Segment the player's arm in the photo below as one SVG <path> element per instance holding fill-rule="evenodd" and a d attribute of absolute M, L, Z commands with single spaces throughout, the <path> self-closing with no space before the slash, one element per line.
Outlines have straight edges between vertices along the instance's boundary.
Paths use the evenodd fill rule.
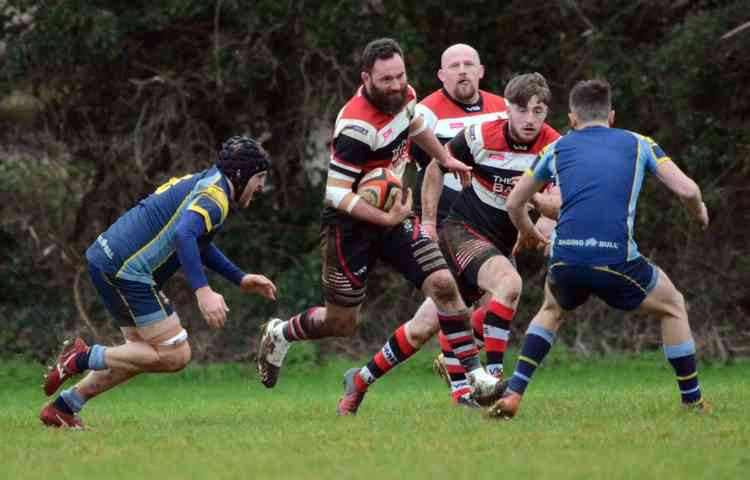
<path fill-rule="evenodd" d="M 187 210 L 183 214 L 177 224 L 174 239 L 174 245 L 177 255 L 191 288 L 195 294 L 199 308 L 207 322 L 212 328 L 218 328 L 223 326 L 226 319 L 226 314 L 229 310 L 224 300 L 223 296 L 213 291 L 209 285 L 203 269 L 198 241 L 199 236 L 206 232 L 208 227 L 203 213 L 193 210 Z"/>
<path fill-rule="evenodd" d="M 437 209 L 443 188 L 443 173 L 436 160 L 432 160 L 426 167 L 423 180 L 421 192 L 422 223 L 427 229 L 433 240 L 437 241 L 436 223 L 437 219 Z"/>
<path fill-rule="evenodd" d="M 427 127 L 423 117 L 415 117 L 410 126 L 410 136 L 418 146 L 424 150 L 430 157 L 436 159 L 441 166 L 450 171 L 463 172 L 467 173 L 471 171 L 471 167 L 454 158 L 441 144 L 435 136 L 433 131 Z"/>
<path fill-rule="evenodd" d="M 549 243 L 548 239 L 539 230 L 532 221 L 529 215 L 527 206 L 532 196 L 544 186 L 545 181 L 537 180 L 530 173 L 522 176 L 509 195 L 505 205 L 512 222 L 518 230 L 518 248 L 540 244 L 545 245 Z"/>
<path fill-rule="evenodd" d="M 698 185 L 689 177 L 672 161 L 667 159 L 658 163 L 655 172 L 658 179 L 680 198 L 683 204 L 693 217 L 697 219 L 704 230 L 709 226 L 709 219 L 706 206 L 702 199 L 702 194 Z"/>
<path fill-rule="evenodd" d="M 371 153 L 371 147 L 359 137 L 363 136 L 359 126 L 354 124 L 349 135 L 346 126 L 334 140 L 326 185 L 325 199 L 326 205 L 333 207 L 340 212 L 351 216 L 359 220 L 383 226 L 392 226 L 401 223 L 409 214 L 411 210 L 411 190 L 408 191 L 406 204 L 402 205 L 400 192 L 396 193 L 394 203 L 390 210 L 386 212 L 378 209 L 361 200 L 354 190 L 354 185 L 363 175 L 361 164 Z"/>
<path fill-rule="evenodd" d="M 530 200 L 530 203 L 535 210 L 542 216 L 553 220 L 558 218 L 561 205 L 562 202 L 559 187 L 554 186 L 550 189 L 535 193 Z"/>
<path fill-rule="evenodd" d="M 239 286 L 243 292 L 250 293 L 256 293 L 269 299 L 276 300 L 276 287 L 273 282 L 263 275 L 259 274 L 249 274 L 244 272 L 238 267 L 212 242 L 201 250 L 201 258 L 204 265 L 233 283 Z"/>

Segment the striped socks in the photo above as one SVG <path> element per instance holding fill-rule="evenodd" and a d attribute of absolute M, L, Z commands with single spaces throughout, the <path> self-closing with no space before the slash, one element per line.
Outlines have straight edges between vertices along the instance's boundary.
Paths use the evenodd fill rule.
<path fill-rule="evenodd" d="M 516 313 L 514 309 L 507 307 L 493 298 L 486 307 L 486 314 L 483 329 L 485 348 L 487 359 L 487 363 L 486 368 L 487 372 L 496 377 L 503 374 L 503 363 L 510 331 L 510 324 Z"/>
<path fill-rule="evenodd" d="M 523 346 L 516 365 L 516 369 L 509 383 L 508 390 L 518 394 L 523 395 L 534 372 L 541 363 L 550 350 L 555 338 L 555 333 L 538 325 L 531 324 L 527 331 Z"/>
<path fill-rule="evenodd" d="M 681 395 L 682 402 L 686 404 L 692 404 L 702 402 L 702 397 L 698 377 L 695 354 L 695 345 L 692 339 L 677 345 L 664 345 L 664 350 L 666 358 L 675 370 L 678 385 Z"/>
<path fill-rule="evenodd" d="M 389 339 L 382 348 L 367 365 L 361 368 L 358 374 L 354 376 L 355 386 L 359 392 L 365 391 L 369 386 L 395 366 L 404 361 L 414 354 L 418 349 L 412 346 L 407 340 L 405 324 L 402 324 Z"/>
<path fill-rule="evenodd" d="M 285 339 L 290 342 L 317 339 L 327 336 L 322 332 L 320 327 L 324 324 L 324 319 L 315 319 L 315 312 L 322 307 L 316 306 L 294 316 L 282 324 L 282 333 Z"/>
<path fill-rule="evenodd" d="M 460 311 L 448 312 L 438 311 L 438 318 L 441 330 L 455 357 L 466 371 L 471 371 L 477 368 L 481 367 L 477 347 L 474 341 L 468 308 Z"/>

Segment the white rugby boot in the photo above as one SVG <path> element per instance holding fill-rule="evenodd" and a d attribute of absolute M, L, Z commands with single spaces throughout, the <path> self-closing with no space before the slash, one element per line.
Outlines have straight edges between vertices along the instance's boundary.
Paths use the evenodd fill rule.
<path fill-rule="evenodd" d="M 276 385 L 280 372 L 281 367 L 286 356 L 291 343 L 284 338 L 282 331 L 283 321 L 275 317 L 260 327 L 262 333 L 258 350 L 257 365 L 257 370 L 262 384 L 267 388 L 272 388 Z"/>

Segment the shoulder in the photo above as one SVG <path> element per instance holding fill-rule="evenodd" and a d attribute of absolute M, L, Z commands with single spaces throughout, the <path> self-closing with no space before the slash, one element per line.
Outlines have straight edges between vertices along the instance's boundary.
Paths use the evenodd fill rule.
<path fill-rule="evenodd" d="M 507 103 L 504 97 L 482 90 L 480 90 L 480 94 L 482 95 L 484 104 L 484 112 L 503 112 L 507 111 Z"/>
<path fill-rule="evenodd" d="M 559 132 L 546 123 L 545 123 L 540 131 L 540 133 L 532 149 L 532 153 L 539 153 L 547 146 L 561 138 Z"/>
<path fill-rule="evenodd" d="M 478 125 L 478 129 L 481 133 L 483 143 L 486 143 L 487 147 L 493 150 L 506 150 L 508 147 L 507 141 L 505 137 L 505 126 L 508 120 L 504 119 L 495 119 L 482 122 Z"/>

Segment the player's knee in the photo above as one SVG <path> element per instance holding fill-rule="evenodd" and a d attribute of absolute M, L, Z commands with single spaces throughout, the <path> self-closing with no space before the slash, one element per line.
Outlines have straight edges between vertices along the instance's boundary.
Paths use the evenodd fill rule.
<path fill-rule="evenodd" d="M 163 350 L 159 352 L 159 371 L 166 372 L 176 372 L 185 368 L 189 363 L 191 359 L 191 349 L 188 341 L 185 341 L 177 346 L 168 350 Z"/>
<path fill-rule="evenodd" d="M 458 299 L 458 292 L 456 284 L 451 274 L 448 270 L 441 270 L 434 273 L 428 278 L 429 286 L 436 304 L 441 305 L 454 302 Z"/>
<path fill-rule="evenodd" d="M 496 277 L 490 290 L 494 298 L 498 298 L 503 303 L 510 305 L 515 305 L 520 298 L 523 286 L 523 282 L 517 271 L 513 270 L 507 270 L 500 275 Z"/>
<path fill-rule="evenodd" d="M 421 316 L 416 316 L 406 324 L 406 329 L 408 336 L 408 338 L 414 346 L 420 346 L 427 342 L 431 338 L 439 331 L 439 323 L 436 316 L 432 316 L 420 315 Z"/>
<path fill-rule="evenodd" d="M 336 316 L 327 318 L 326 321 L 330 326 L 330 332 L 332 336 L 343 337 L 350 337 L 355 333 L 358 320 L 358 314 L 354 311 L 351 312 L 343 313 Z"/>

